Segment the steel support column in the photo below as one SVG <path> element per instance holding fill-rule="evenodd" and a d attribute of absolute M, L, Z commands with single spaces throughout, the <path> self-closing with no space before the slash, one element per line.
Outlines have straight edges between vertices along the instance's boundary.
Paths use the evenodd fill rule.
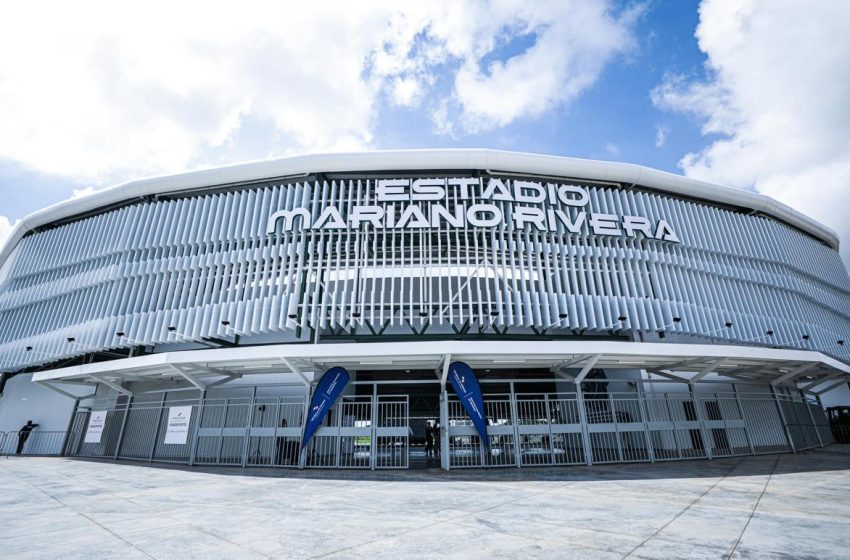
<path fill-rule="evenodd" d="M 544 405 L 546 409 L 546 414 L 548 433 L 548 438 L 550 455 L 550 459 L 552 464 L 556 464 L 556 459 L 554 447 L 554 441 L 552 429 L 552 418 L 549 398 L 548 394 L 544 393 Z"/>
<path fill-rule="evenodd" d="M 518 410 L 514 382 L 510 382 L 510 403 L 514 436 L 514 450 L 515 460 L 517 468 L 522 468 L 522 457 L 520 445 L 521 437 L 519 431 Z"/>
<path fill-rule="evenodd" d="M 770 389 L 774 399 L 774 401 L 778 410 L 783 427 L 786 439 L 792 452 L 796 454 L 796 447 L 793 441 L 786 417 L 780 400 L 775 389 L 774 385 L 770 384 Z"/>
<path fill-rule="evenodd" d="M 131 395 L 126 398 L 124 415 L 123 415 L 119 431 L 118 439 L 116 445 L 113 456 L 113 460 L 117 460 L 123 440 L 126 425 L 127 421 L 134 397 Z"/>
<path fill-rule="evenodd" d="M 200 394 L 198 406 L 194 428 L 192 432 L 192 440 L 188 462 L 188 466 L 193 466 L 195 462 L 199 441 L 199 433 L 203 419 L 204 408 L 206 395 L 206 391 L 202 390 Z"/>
<path fill-rule="evenodd" d="M 820 447 L 824 447 L 824 444 L 822 440 L 818 426 L 815 421 L 815 419 L 811 409 L 811 407 L 802 391 L 800 393 L 803 403 L 807 410 L 812 423 L 812 427 L 817 437 L 818 442 Z"/>
<path fill-rule="evenodd" d="M 441 439 L 440 443 L 441 447 L 441 468 L 446 471 L 450 470 L 450 458 L 448 404 L 448 397 L 446 389 L 446 384 L 451 358 L 451 354 L 445 354 L 443 360 L 441 377 L 440 382 L 440 421 L 442 429 L 440 435 Z"/>
<path fill-rule="evenodd" d="M 646 405 L 643 392 L 643 382 L 635 384 L 638 397 L 639 408 L 643 421 L 643 426 L 648 457 L 651 463 L 655 463 L 654 447 L 649 427 L 649 422 Z"/>
<path fill-rule="evenodd" d="M 713 459 L 712 445 L 712 441 L 709 437 L 709 434 L 706 426 L 702 408 L 702 404 L 693 385 L 689 383 L 688 387 L 691 398 L 700 427 L 700 431 L 702 435 L 704 451 L 705 451 L 707 459 Z"/>
<path fill-rule="evenodd" d="M 577 401 L 578 406 L 582 432 L 583 445 L 584 449 L 585 461 L 588 466 L 592 465 L 592 454 L 591 450 L 587 416 L 581 386 L 581 381 L 577 380 L 575 384 L 576 389 Z"/>
<path fill-rule="evenodd" d="M 373 386 L 371 410 L 371 425 L 370 448 L 370 470 L 375 470 L 377 451 L 377 440 L 376 431 L 377 433 L 376 425 L 378 416 L 377 413 L 377 382 Z"/>
<path fill-rule="evenodd" d="M 72 411 L 68 424 L 64 438 L 61 450 L 61 456 L 67 456 L 67 448 L 72 428 L 77 415 L 77 411 L 79 404 L 79 399 L 75 399 L 74 405 Z"/>
<path fill-rule="evenodd" d="M 830 437 L 830 442 L 823 445 L 825 446 L 835 442 L 832 436 L 831 426 L 830 425 L 829 420 L 826 416 L 821 397 L 819 395 L 815 395 L 815 396 L 819 410 L 819 414 L 823 417 L 823 419 L 826 423 L 826 427 L 829 431 Z M 820 432 L 820 425 L 818 425 L 818 432 Z"/>
<path fill-rule="evenodd" d="M 163 392 L 162 398 L 160 404 L 158 420 L 155 431 L 153 435 L 153 439 L 149 455 L 149 459 L 148 462 L 152 462 L 155 452 L 157 444 L 163 415 L 164 411 L 167 394 L 167 392 Z"/>
<path fill-rule="evenodd" d="M 253 420 L 256 407 L 257 386 L 254 386 L 252 393 L 250 408 L 248 416 L 244 443 L 241 461 L 242 468 L 246 468 L 250 444 L 251 435 L 251 428 L 253 424 Z"/>
<path fill-rule="evenodd" d="M 732 388 L 743 423 L 745 436 L 752 455 L 755 455 L 755 451 L 753 441 L 749 429 L 746 415 L 740 395 L 736 384 L 732 383 Z"/>
<path fill-rule="evenodd" d="M 608 397 L 609 406 L 611 411 L 611 418 L 614 425 L 614 433 L 616 441 L 619 459 L 619 462 L 625 462 L 625 458 L 622 445 L 619 428 L 619 423 L 614 400 L 612 395 L 609 392 Z"/>

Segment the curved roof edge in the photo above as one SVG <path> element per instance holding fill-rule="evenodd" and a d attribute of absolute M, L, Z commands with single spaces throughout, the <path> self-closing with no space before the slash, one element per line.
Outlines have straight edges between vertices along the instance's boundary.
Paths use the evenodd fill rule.
<path fill-rule="evenodd" d="M 55 221 L 86 213 L 136 197 L 278 177 L 325 172 L 336 172 L 472 169 L 542 175 L 636 184 L 679 195 L 746 208 L 777 218 L 819 239 L 838 251 L 839 239 L 835 231 L 786 205 L 759 193 L 721 186 L 634 164 L 485 149 L 416 149 L 303 155 L 234 165 L 130 181 L 83 197 L 58 203 L 28 215 L 17 224 L 0 252 L 0 266 L 26 232 Z"/>

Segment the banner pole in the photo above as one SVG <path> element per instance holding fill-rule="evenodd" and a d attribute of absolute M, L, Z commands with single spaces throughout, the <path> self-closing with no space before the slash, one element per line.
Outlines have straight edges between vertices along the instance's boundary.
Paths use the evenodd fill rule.
<path fill-rule="evenodd" d="M 449 455 L 450 451 L 449 440 L 449 422 L 448 415 L 447 394 L 444 382 L 441 387 L 440 400 L 440 421 L 442 429 L 440 435 L 441 439 L 440 443 L 441 447 L 441 468 L 446 471 L 450 471 L 450 459 Z"/>
<path fill-rule="evenodd" d="M 301 423 L 301 434 L 299 440 L 299 447 L 303 441 L 307 420 L 309 413 L 309 409 L 313 391 L 313 385 L 312 382 L 306 387 L 303 413 Z M 303 470 L 305 468 L 306 460 L 306 446 L 302 446 L 299 455 L 299 462 L 298 466 L 299 470 Z"/>

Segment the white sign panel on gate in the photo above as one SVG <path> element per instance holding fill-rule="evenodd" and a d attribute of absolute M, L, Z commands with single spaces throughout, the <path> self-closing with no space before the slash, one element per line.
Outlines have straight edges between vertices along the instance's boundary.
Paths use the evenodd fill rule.
<path fill-rule="evenodd" d="M 168 423 L 164 441 L 165 444 L 174 444 L 183 445 L 187 443 L 190 422 L 192 410 L 192 406 L 181 406 L 177 407 L 169 407 Z"/>
<path fill-rule="evenodd" d="M 100 443 L 108 411 L 91 411 L 84 440 L 85 443 Z"/>

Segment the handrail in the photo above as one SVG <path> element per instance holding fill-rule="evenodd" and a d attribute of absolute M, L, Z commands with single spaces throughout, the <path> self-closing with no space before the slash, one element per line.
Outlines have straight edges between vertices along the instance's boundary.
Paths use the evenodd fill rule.
<path fill-rule="evenodd" d="M 36 429 L 31 432 L 24 445 L 21 455 L 34 456 L 58 456 L 62 454 L 62 448 L 67 432 L 63 430 L 49 430 L 45 431 Z M 0 456 L 10 456 L 16 454 L 18 441 L 16 437 L 19 432 L 11 431 L 0 432 Z"/>

